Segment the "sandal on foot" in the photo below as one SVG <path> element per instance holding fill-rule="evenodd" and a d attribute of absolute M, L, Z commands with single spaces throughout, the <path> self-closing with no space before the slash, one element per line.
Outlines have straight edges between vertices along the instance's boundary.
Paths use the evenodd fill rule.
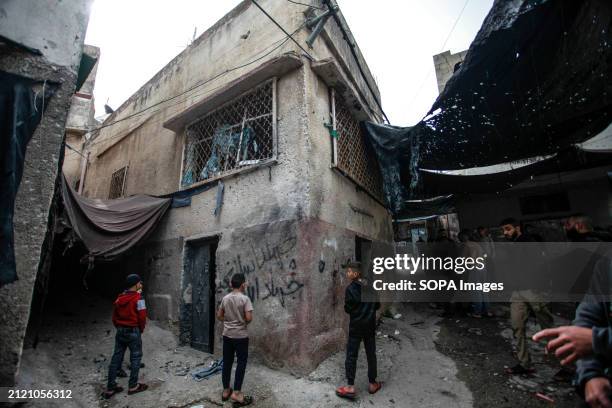
<path fill-rule="evenodd" d="M 234 408 L 247 406 L 253 403 L 253 398 L 250 396 L 244 396 L 243 401 L 239 401 L 233 400 L 232 405 Z"/>
<path fill-rule="evenodd" d="M 124 390 L 123 387 L 117 386 L 111 390 L 107 390 L 102 393 L 101 396 L 104 399 L 109 399 L 116 394 L 121 392 Z"/>
<path fill-rule="evenodd" d="M 354 391 L 348 391 L 346 386 L 341 386 L 343 387 L 338 387 L 335 392 L 337 396 L 342 397 L 340 398 L 354 399 L 356 395 Z"/>
<path fill-rule="evenodd" d="M 142 392 L 148 389 L 148 385 L 142 383 L 138 383 L 136 388 L 132 390 L 130 389 L 128 389 L 128 395 L 130 395 Z"/>
<path fill-rule="evenodd" d="M 222 393 L 222 401 L 228 401 L 230 398 L 233 392 L 233 389 L 231 388 L 229 388 L 229 392 L 226 397 L 224 395 L 225 389 Z"/>
<path fill-rule="evenodd" d="M 378 392 L 382 387 L 382 382 L 374 382 L 376 383 L 371 383 L 375 386 L 373 391 L 369 386 L 368 389 L 369 394 L 374 394 Z"/>
<path fill-rule="evenodd" d="M 527 368 L 521 365 L 522 364 L 518 364 L 513 367 L 509 368 L 508 368 L 504 371 L 508 374 L 513 375 L 534 374 L 536 370 L 533 368 Z"/>

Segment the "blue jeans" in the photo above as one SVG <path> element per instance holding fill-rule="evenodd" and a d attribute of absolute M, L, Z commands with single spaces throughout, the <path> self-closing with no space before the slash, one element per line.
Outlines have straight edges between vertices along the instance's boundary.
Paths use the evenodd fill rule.
<path fill-rule="evenodd" d="M 112 390 L 117 386 L 116 379 L 118 370 L 121 368 L 126 349 L 129 348 L 130 352 L 130 361 L 131 365 L 129 381 L 129 387 L 133 388 L 137 386 L 140 366 L 142 355 L 142 343 L 140 329 L 137 327 L 117 327 L 114 351 L 110 363 L 108 376 L 107 389 Z"/>

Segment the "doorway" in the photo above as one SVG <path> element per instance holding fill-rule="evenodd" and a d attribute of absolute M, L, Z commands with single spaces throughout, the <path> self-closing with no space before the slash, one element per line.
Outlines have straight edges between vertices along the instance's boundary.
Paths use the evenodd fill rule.
<path fill-rule="evenodd" d="M 191 287 L 191 298 L 190 311 L 183 321 L 183 332 L 187 331 L 190 346 L 198 350 L 211 353 L 214 349 L 215 298 L 216 248 L 217 250 L 218 239 L 205 239 L 201 240 L 188 242 L 186 246 L 186 255 L 184 284 Z"/>

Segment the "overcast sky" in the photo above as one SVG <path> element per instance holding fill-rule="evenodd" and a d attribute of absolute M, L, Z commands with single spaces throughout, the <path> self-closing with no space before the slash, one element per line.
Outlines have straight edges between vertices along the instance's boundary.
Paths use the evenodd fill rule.
<path fill-rule="evenodd" d="M 413 125 L 425 115 L 438 95 L 432 56 L 442 51 L 444 43 L 467 0 L 379 0 L 338 0 L 339 5 L 380 88 L 383 107 L 393 125 Z M 107 102 L 115 109 L 188 45 L 196 28 L 198 36 L 241 1 L 233 0 L 94 0 L 85 43 L 101 47 L 101 55 L 94 93 L 96 100 L 96 116 L 104 113 L 103 105 Z M 449 49 L 454 53 L 468 48 L 494 0 L 468 0 L 466 6 L 444 49 Z"/>

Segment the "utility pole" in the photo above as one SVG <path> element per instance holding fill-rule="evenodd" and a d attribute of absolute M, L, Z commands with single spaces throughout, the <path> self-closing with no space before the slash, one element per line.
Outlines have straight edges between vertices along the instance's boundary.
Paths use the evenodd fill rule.
<path fill-rule="evenodd" d="M 88 151 L 85 155 L 81 154 L 82 157 L 81 162 L 81 170 L 79 182 L 78 194 L 82 196 L 83 188 L 84 188 L 86 172 L 89 160 L 90 155 L 90 151 Z M 82 148 L 84 148 L 88 138 L 86 133 L 85 139 L 86 139 L 82 146 Z"/>

